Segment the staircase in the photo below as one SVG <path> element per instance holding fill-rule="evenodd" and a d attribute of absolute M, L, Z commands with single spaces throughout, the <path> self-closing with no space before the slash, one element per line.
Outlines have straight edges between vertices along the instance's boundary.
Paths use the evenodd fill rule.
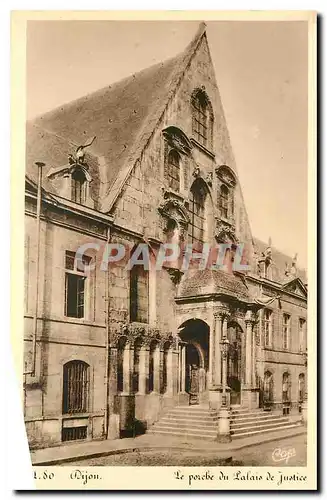
<path fill-rule="evenodd" d="M 299 426 L 299 422 L 292 421 L 289 416 L 282 416 L 280 413 L 266 412 L 260 409 L 253 409 L 253 410 L 238 408 L 239 409 L 232 408 L 230 426 L 232 439 L 242 438 L 275 431 L 289 429 Z"/>
<path fill-rule="evenodd" d="M 193 406 L 178 406 L 172 409 L 148 430 L 146 434 L 154 434 L 172 436 L 193 439 L 199 439 L 213 441 L 217 438 L 218 426 L 218 415 L 216 411 L 210 409 L 206 406 L 195 405 Z M 265 412 L 260 409 L 255 409 L 251 410 L 242 408 L 233 408 L 231 412 L 231 418 L 230 422 L 232 439 L 242 438 L 275 431 L 294 428 L 299 426 L 299 422 L 294 422 L 288 416 L 284 416 L 270 412 Z"/>
<path fill-rule="evenodd" d="M 207 404 L 206 406 L 195 405 L 193 406 L 179 406 L 175 407 L 171 410 L 150 428 L 147 432 L 149 434 L 157 434 L 196 439 L 194 438 L 205 440 L 213 441 L 217 436 L 218 417 L 217 412 L 209 409 Z"/>

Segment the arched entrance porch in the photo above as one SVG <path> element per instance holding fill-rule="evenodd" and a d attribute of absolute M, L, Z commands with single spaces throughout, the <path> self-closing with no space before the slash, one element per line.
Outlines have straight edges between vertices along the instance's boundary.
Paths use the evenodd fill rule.
<path fill-rule="evenodd" d="M 209 359 L 209 326 L 203 321 L 199 319 L 192 319 L 183 323 L 179 329 L 180 345 L 179 368 L 179 391 L 187 393 L 189 396 L 188 400 L 190 404 L 199 404 L 208 401 L 208 381 Z"/>

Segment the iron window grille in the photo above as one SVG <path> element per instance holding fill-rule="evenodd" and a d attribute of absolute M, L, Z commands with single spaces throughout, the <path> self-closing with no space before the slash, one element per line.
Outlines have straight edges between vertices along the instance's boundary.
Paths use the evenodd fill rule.
<path fill-rule="evenodd" d="M 88 411 L 89 401 L 89 365 L 82 361 L 75 360 L 65 364 L 63 371 L 63 413 L 68 414 L 85 413 Z"/>

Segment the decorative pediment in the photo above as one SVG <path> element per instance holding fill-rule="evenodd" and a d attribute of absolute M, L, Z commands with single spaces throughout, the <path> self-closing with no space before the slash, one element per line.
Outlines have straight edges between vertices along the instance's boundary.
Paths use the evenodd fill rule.
<path fill-rule="evenodd" d="M 230 187 L 234 187 L 236 185 L 237 181 L 237 180 L 236 176 L 231 168 L 226 165 L 221 165 L 216 168 L 216 173 L 218 178 L 224 183 L 230 186 Z"/>
<path fill-rule="evenodd" d="M 170 147 L 175 149 L 183 154 L 190 155 L 193 146 L 188 138 L 184 132 L 180 129 L 174 126 L 170 126 L 163 130 L 163 135 L 165 139 L 168 143 Z"/>
<path fill-rule="evenodd" d="M 189 217 L 188 212 L 181 198 L 173 194 L 174 193 L 165 192 L 164 196 L 166 199 L 159 205 L 158 210 L 161 215 L 166 218 L 175 221 L 183 226 L 187 226 L 189 223 Z"/>
<path fill-rule="evenodd" d="M 302 297 L 305 298 L 307 297 L 307 291 L 306 287 L 300 278 L 296 278 L 283 285 L 283 290 L 293 293 Z"/>

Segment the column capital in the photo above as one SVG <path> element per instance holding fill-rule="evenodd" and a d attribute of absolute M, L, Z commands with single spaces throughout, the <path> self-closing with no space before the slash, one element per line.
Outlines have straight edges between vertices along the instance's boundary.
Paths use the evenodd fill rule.
<path fill-rule="evenodd" d="M 248 310 L 245 315 L 245 318 L 244 318 L 246 325 L 249 324 L 254 324 L 256 321 L 256 317 L 252 310 Z"/>
<path fill-rule="evenodd" d="M 228 308 L 222 307 L 221 308 L 214 310 L 214 318 L 217 319 L 229 318 L 231 315 L 231 314 Z"/>

